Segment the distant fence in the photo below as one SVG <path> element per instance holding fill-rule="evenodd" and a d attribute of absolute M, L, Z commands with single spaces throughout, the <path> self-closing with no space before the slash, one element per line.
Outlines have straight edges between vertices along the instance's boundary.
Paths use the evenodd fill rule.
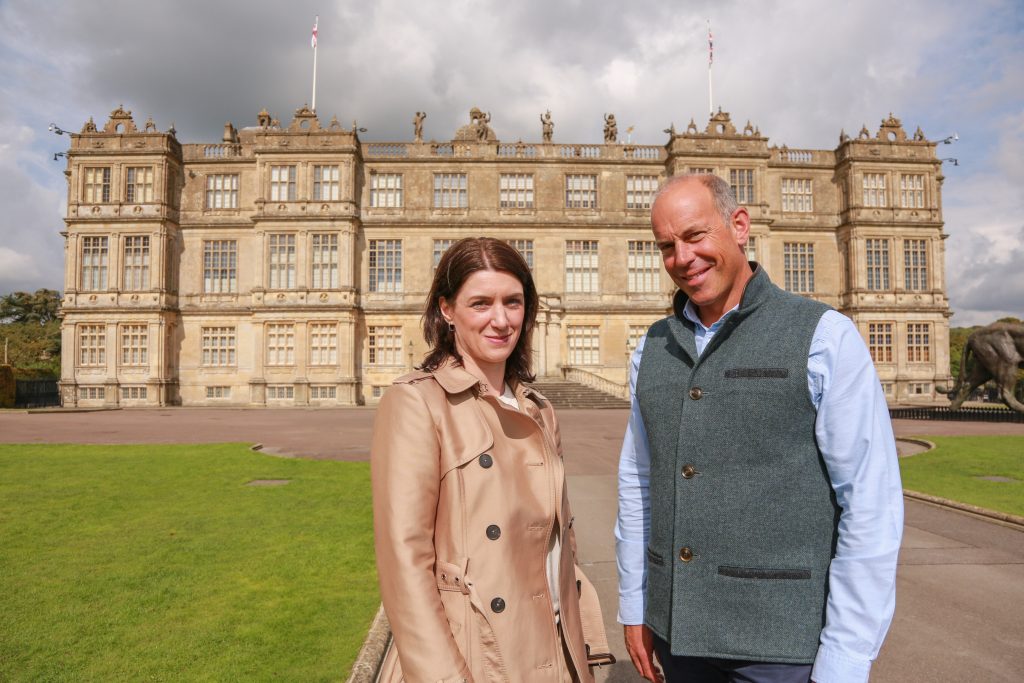
<path fill-rule="evenodd" d="M 1006 423 L 1024 423 L 1024 415 L 1008 408 L 997 407 L 989 408 L 964 407 L 954 411 L 946 407 L 906 407 L 904 408 L 890 408 L 890 418 L 895 419 L 954 421 L 997 422 Z"/>
<path fill-rule="evenodd" d="M 60 398 L 57 379 L 48 380 L 16 380 L 15 408 L 34 408 L 60 406 Z"/>

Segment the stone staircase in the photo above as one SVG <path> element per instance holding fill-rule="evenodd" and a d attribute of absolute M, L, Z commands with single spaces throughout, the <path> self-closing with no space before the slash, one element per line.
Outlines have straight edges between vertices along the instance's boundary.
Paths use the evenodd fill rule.
<path fill-rule="evenodd" d="M 541 378 L 531 386 L 552 402 L 553 407 L 563 409 L 628 409 L 630 405 L 628 400 L 622 399 L 594 388 L 573 382 Z"/>

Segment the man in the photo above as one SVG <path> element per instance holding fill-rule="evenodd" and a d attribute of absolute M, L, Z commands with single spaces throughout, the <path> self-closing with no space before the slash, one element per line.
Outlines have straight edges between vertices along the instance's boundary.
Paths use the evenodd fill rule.
<path fill-rule="evenodd" d="M 619 511 L 616 529 L 620 595 L 619 621 L 624 624 L 627 650 L 641 675 L 655 681 L 654 652 L 669 681 L 865 682 L 893 615 L 896 560 L 902 531 L 902 491 L 888 411 L 868 350 L 852 322 L 826 305 L 785 292 L 771 283 L 764 270 L 744 257 L 751 220 L 722 179 L 711 175 L 672 177 L 658 193 L 652 211 L 652 229 L 668 273 L 678 287 L 673 314 L 652 326 L 631 359 L 632 408 L 619 467 Z"/>

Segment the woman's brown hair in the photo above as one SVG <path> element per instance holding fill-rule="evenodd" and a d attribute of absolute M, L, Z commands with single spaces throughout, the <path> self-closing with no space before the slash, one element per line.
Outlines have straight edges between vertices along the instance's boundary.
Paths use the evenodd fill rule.
<path fill-rule="evenodd" d="M 523 327 L 516 345 L 506 362 L 505 379 L 531 383 L 535 378 L 532 372 L 532 336 L 539 304 L 538 296 L 529 267 L 519 251 L 502 240 L 486 237 L 460 239 L 444 253 L 436 269 L 423 317 L 424 338 L 431 348 L 419 369 L 430 371 L 437 369 L 450 356 L 462 363 L 462 359 L 456 348 L 455 336 L 441 313 L 440 299 L 452 302 L 467 279 L 475 272 L 483 270 L 506 272 L 517 278 L 523 287 L 525 309 Z"/>

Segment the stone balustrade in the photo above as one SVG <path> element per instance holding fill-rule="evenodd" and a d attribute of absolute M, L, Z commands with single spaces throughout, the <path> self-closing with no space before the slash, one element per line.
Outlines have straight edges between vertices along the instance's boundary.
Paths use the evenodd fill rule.
<path fill-rule="evenodd" d="M 588 386 L 619 398 L 625 399 L 629 400 L 629 390 L 628 385 L 619 384 L 593 373 L 577 367 L 567 366 L 562 366 L 561 370 L 564 380 Z"/>

